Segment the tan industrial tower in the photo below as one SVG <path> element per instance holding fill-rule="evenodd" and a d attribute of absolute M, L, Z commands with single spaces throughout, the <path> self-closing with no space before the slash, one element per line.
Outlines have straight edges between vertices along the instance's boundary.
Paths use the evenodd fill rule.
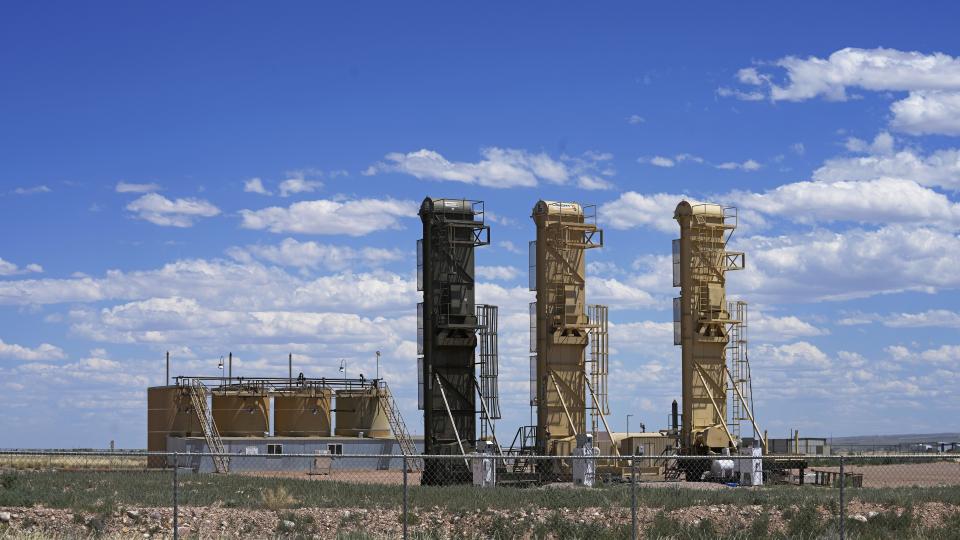
<path fill-rule="evenodd" d="M 585 250 L 603 246 L 603 232 L 595 224 L 595 214 L 576 203 L 544 201 L 540 200 L 533 209 L 532 217 L 537 227 L 536 240 L 530 244 L 530 289 L 536 291 L 536 302 L 531 304 L 531 405 L 536 407 L 535 451 L 543 453 L 566 455 L 575 445 L 575 436 L 586 432 L 586 415 L 588 408 L 595 416 L 609 413 L 606 396 L 607 352 L 605 306 L 588 306 L 597 320 L 590 320 L 585 292 Z M 587 380 L 586 371 L 588 362 L 585 356 L 591 333 L 596 334 L 590 361 L 591 378 Z"/>
<path fill-rule="evenodd" d="M 726 298 L 726 272 L 744 268 L 744 253 L 727 251 L 727 243 L 737 224 L 737 210 L 714 204 L 694 204 L 683 201 L 676 208 L 674 218 L 679 222 L 681 235 L 673 244 L 673 264 L 674 286 L 681 286 L 681 297 L 674 299 L 674 324 L 675 344 L 682 345 L 682 425 L 680 435 L 681 452 L 688 454 L 704 454 L 739 445 L 727 422 L 728 372 L 726 365 L 726 350 L 730 341 L 730 329 L 740 322 L 732 316 Z"/>

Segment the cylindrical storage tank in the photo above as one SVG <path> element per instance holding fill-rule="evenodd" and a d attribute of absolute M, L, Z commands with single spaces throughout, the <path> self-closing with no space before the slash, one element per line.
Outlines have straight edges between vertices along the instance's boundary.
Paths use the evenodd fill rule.
<path fill-rule="evenodd" d="M 148 387 L 148 402 L 147 451 L 152 452 L 167 452 L 167 437 L 171 435 L 176 436 L 196 436 L 202 434 L 202 427 L 194 410 L 188 388 L 175 386 Z M 149 467 L 166 467 L 166 459 L 161 456 L 152 456 L 147 459 Z"/>
<path fill-rule="evenodd" d="M 358 437 L 362 433 L 364 437 L 379 438 L 391 438 L 391 429 L 386 415 L 381 405 L 377 389 L 366 389 L 364 390 L 340 390 L 336 392 L 336 415 L 335 436 Z"/>
<path fill-rule="evenodd" d="M 220 435 L 228 437 L 261 437 L 269 434 L 269 398 L 265 393 L 257 392 L 232 392 L 228 394 L 213 393 L 212 406 L 213 418 Z"/>
<path fill-rule="evenodd" d="M 275 395 L 274 400 L 274 435 L 292 437 L 329 437 L 331 433 L 331 411 L 332 391 L 328 389 L 300 392 L 288 395 Z"/>

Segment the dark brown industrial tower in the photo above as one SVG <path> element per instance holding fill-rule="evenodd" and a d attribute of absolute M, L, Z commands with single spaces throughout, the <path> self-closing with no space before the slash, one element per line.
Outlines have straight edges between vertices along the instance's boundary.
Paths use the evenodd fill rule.
<path fill-rule="evenodd" d="M 424 413 L 425 455 L 459 455 L 471 452 L 476 448 L 477 415 L 492 428 L 491 420 L 499 417 L 496 392 L 496 306 L 477 306 L 475 302 L 474 249 L 490 243 L 490 230 L 483 220 L 483 202 L 458 199 L 437 199 L 425 198 L 419 212 L 423 225 L 423 238 L 417 244 L 418 272 L 418 289 L 423 291 L 423 302 L 418 307 L 419 395 L 419 404 Z M 462 460 L 432 460 L 426 459 L 422 483 L 431 484 L 470 481 L 469 472 Z M 484 343 L 481 349 L 481 381 L 476 378 L 478 331 Z"/>

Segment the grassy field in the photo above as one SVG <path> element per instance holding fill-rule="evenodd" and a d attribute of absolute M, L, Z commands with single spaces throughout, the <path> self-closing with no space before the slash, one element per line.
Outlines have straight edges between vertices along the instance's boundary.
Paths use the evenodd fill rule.
<path fill-rule="evenodd" d="M 477 489 L 471 486 L 413 486 L 409 487 L 410 523 L 414 538 L 466 538 L 470 539 L 551 538 L 629 539 L 630 485 L 622 484 L 586 489 L 553 486 L 545 487 Z M 635 490 L 644 538 L 704 539 L 713 538 L 833 538 L 836 532 L 838 508 L 837 489 L 776 485 L 759 488 L 693 489 L 674 484 L 661 487 L 645 486 Z M 390 523 L 398 527 L 403 486 L 235 475 L 181 474 L 178 494 L 181 507 L 217 509 L 242 515 L 253 512 L 296 523 L 296 531 L 275 531 L 277 536 L 293 538 L 330 535 L 329 522 L 321 526 L 320 519 L 338 512 L 352 517 L 340 519 L 345 532 L 337 538 L 373 538 L 364 532 L 365 523 L 356 509 L 367 509 L 370 516 L 388 511 Z M 59 509 L 116 523 L 126 508 L 169 508 L 172 503 L 172 471 L 19 470 L 0 473 L 0 508 L 44 508 Z M 957 538 L 960 527 L 960 487 L 899 488 L 848 488 L 849 508 L 871 505 L 879 514 L 866 522 L 847 519 L 848 538 Z M 0 526 L 0 538 L 31 538 L 32 531 Z M 928 520 L 931 504 L 940 508 L 937 523 Z M 588 510 L 597 517 L 583 521 L 577 517 Z M 736 526 L 731 526 L 731 516 L 736 517 Z M 109 526 L 101 532 L 109 537 Z"/>
<path fill-rule="evenodd" d="M 29 455 L 5 454 L 0 457 L 0 464 L 3 470 L 87 470 L 128 470 L 145 469 L 147 464 L 147 457 L 140 455 L 125 456 L 121 455 L 107 456 L 75 455 Z"/>
<path fill-rule="evenodd" d="M 138 506 L 168 506 L 172 500 L 172 474 L 168 471 L 19 471 L 0 474 L 0 506 L 28 506 L 39 503 L 52 508 L 91 509 L 105 501 Z M 401 503 L 402 486 L 322 482 L 299 479 L 206 474 L 181 474 L 179 486 L 179 501 L 184 506 L 205 506 L 215 504 L 227 507 L 262 508 L 266 506 L 264 494 L 281 488 L 303 506 L 373 508 Z M 629 485 L 623 484 L 590 489 L 576 489 L 547 487 L 521 488 L 501 487 L 480 490 L 470 486 L 411 486 L 408 499 L 411 505 L 463 511 L 479 508 L 509 509 L 529 505 L 545 508 L 630 507 L 631 498 Z M 710 490 L 689 489 L 678 487 L 645 487 L 637 490 L 638 503 L 642 506 L 667 510 L 700 505 L 772 505 L 784 507 L 809 503 L 825 506 L 836 503 L 837 491 L 829 488 L 776 485 L 754 489 L 745 488 Z M 960 487 L 935 487 L 923 488 L 903 487 L 879 489 L 848 489 L 848 496 L 865 502 L 904 506 L 910 503 L 938 502 L 960 506 Z"/>

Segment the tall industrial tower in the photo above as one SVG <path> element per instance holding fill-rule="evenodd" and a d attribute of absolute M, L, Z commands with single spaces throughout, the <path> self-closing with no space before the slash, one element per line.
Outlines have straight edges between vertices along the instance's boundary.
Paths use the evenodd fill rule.
<path fill-rule="evenodd" d="M 481 201 L 425 198 L 419 212 L 423 225 L 423 238 L 417 243 L 418 289 L 423 291 L 423 302 L 418 305 L 419 405 L 424 412 L 425 455 L 457 455 L 472 452 L 476 446 L 476 418 L 479 413 L 485 434 L 493 431 L 492 420 L 500 417 L 496 383 L 497 363 L 496 306 L 475 305 L 474 248 L 490 244 L 490 229 L 484 222 L 484 207 Z M 467 481 L 469 472 L 461 460 L 426 460 L 422 482 L 435 483 Z M 480 381 L 476 376 L 475 350 L 478 343 L 478 330 L 481 338 Z M 480 394 L 480 411 L 477 410 L 476 393 Z"/>
<path fill-rule="evenodd" d="M 673 242 L 673 285 L 681 287 L 681 296 L 674 299 L 674 342 L 682 347 L 682 424 L 680 436 L 681 452 L 688 454 L 704 454 L 739 445 L 727 422 L 727 413 L 729 372 L 726 366 L 726 350 L 730 341 L 730 329 L 740 323 L 731 313 L 726 298 L 726 272 L 744 269 L 744 253 L 727 251 L 727 243 L 737 225 L 737 209 L 713 204 L 694 204 L 683 200 L 676 208 L 674 217 L 680 224 L 680 239 Z"/>
<path fill-rule="evenodd" d="M 536 291 L 536 302 L 531 304 L 531 404 L 537 411 L 535 451 L 542 453 L 566 455 L 575 446 L 574 437 L 586 432 L 586 411 L 590 409 L 595 416 L 609 413 L 606 392 L 607 359 L 606 306 L 589 306 L 590 318 L 585 293 L 585 251 L 603 246 L 603 231 L 596 226 L 594 207 L 585 208 L 576 203 L 544 201 L 540 200 L 533 209 L 532 217 L 536 225 L 536 241 L 530 245 L 530 289 Z M 591 372 L 588 382 L 586 351 L 591 333 L 595 334 L 594 345 L 589 363 Z"/>

